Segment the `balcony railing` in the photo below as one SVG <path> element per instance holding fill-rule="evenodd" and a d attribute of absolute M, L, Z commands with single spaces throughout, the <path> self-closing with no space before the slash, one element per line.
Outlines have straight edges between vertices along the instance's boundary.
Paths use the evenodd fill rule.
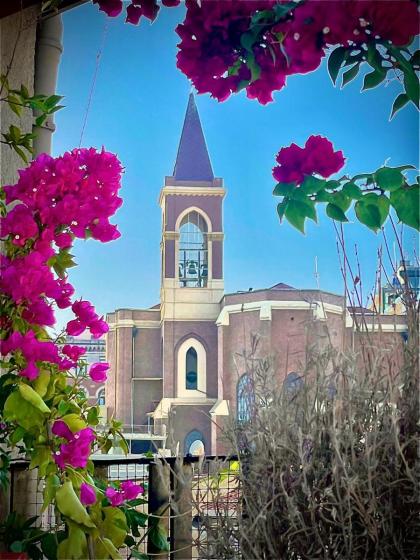
<path fill-rule="evenodd" d="M 157 426 L 149 425 L 127 424 L 123 424 L 122 430 L 124 434 L 129 434 L 142 435 L 150 437 L 166 437 L 166 425 L 155 425 Z"/>

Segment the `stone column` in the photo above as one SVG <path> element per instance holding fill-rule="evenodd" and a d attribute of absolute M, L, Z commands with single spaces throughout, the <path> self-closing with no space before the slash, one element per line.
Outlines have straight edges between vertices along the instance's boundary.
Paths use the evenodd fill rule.
<path fill-rule="evenodd" d="M 41 94 L 50 96 L 56 94 L 56 89 L 58 70 L 60 60 L 63 49 L 62 42 L 63 27 L 62 22 L 61 15 L 57 15 L 40 22 L 38 29 L 35 59 L 35 73 L 34 88 L 35 94 Z M 41 127 L 34 127 L 34 132 L 36 136 L 34 140 L 34 156 L 43 153 L 51 154 L 52 136 L 55 128 L 53 115 L 50 115 Z"/>

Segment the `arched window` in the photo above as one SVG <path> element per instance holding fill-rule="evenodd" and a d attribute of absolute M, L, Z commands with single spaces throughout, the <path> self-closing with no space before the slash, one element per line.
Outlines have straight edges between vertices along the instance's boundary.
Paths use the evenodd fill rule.
<path fill-rule="evenodd" d="M 239 379 L 237 385 L 237 422 L 247 422 L 251 420 L 253 410 L 255 402 L 255 397 L 253 383 L 251 378 L 249 374 L 245 373 Z"/>
<path fill-rule="evenodd" d="M 194 337 L 190 337 L 184 340 L 177 350 L 177 397 L 182 398 L 206 398 L 207 389 L 206 374 L 206 351 L 202 343 Z"/>
<path fill-rule="evenodd" d="M 204 455 L 205 450 L 204 443 L 204 438 L 201 432 L 197 430 L 193 430 L 187 434 L 184 441 L 184 455 L 188 454 L 197 456 L 198 455 Z"/>
<path fill-rule="evenodd" d="M 186 353 L 186 390 L 197 390 L 198 372 L 198 361 L 197 354 L 196 350 L 191 346 Z"/>
<path fill-rule="evenodd" d="M 97 404 L 102 406 L 105 405 L 105 388 L 101 388 L 98 393 L 97 398 Z"/>
<path fill-rule="evenodd" d="M 179 227 L 180 236 L 179 241 L 179 281 L 181 287 L 207 287 L 208 270 L 207 223 L 202 215 L 195 211 L 191 211 L 184 216 Z"/>

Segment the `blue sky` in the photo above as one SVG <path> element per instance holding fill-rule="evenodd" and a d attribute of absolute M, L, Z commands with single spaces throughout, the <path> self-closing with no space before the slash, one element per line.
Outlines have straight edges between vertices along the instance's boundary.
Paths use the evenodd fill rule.
<path fill-rule="evenodd" d="M 70 279 L 75 286 L 77 296 L 90 299 L 101 314 L 122 307 L 149 307 L 159 300 L 161 216 L 157 201 L 164 177 L 172 172 L 190 87 L 188 80 L 176 67 L 176 26 L 183 18 L 184 8 L 163 9 L 153 26 L 145 19 L 138 27 L 124 24 L 124 18 L 109 19 L 90 3 L 64 13 L 64 51 L 61 63 L 57 92 L 64 96 L 65 109 L 57 113 L 53 148 L 55 156 L 78 145 L 99 49 L 104 45 L 83 139 L 82 146 L 104 147 L 118 154 L 125 167 L 122 192 L 124 204 L 113 220 L 120 228 L 123 237 L 113 243 L 77 242 L 74 252 L 79 266 L 71 271 Z M 280 225 L 275 211 L 277 200 L 272 197 L 274 182 L 271 173 L 277 151 L 293 142 L 302 145 L 310 134 L 326 135 L 348 157 L 345 171 L 350 174 L 374 170 L 388 160 L 390 165 L 418 164 L 418 116 L 413 104 L 403 110 L 389 123 L 390 107 L 399 90 L 396 83 L 360 94 L 361 77 L 342 90 L 333 87 L 324 66 L 314 73 L 289 79 L 287 87 L 275 95 L 275 102 L 265 107 L 239 93 L 221 104 L 205 95 L 196 98 L 215 174 L 224 178 L 228 194 L 225 200 L 225 292 L 267 287 L 281 281 L 299 288 L 315 287 L 314 263 L 317 256 L 321 288 L 341 294 L 342 287 L 333 226 L 321 209 L 319 224 L 310 223 L 305 236 L 286 223 Z M 365 285 L 370 286 L 374 279 L 377 247 L 382 238 L 355 222 L 344 227 L 350 253 L 357 243 Z M 408 248 L 415 243 L 414 229 L 407 228 L 405 238 Z"/>

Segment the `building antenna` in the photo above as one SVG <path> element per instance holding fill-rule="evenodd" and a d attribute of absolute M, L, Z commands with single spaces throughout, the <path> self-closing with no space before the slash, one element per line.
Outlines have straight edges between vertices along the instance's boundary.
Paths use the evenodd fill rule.
<path fill-rule="evenodd" d="M 318 258 L 319 257 L 315 256 L 315 263 L 314 276 L 316 281 L 317 289 L 320 290 L 320 283 L 319 278 L 320 276 L 318 270 Z"/>

